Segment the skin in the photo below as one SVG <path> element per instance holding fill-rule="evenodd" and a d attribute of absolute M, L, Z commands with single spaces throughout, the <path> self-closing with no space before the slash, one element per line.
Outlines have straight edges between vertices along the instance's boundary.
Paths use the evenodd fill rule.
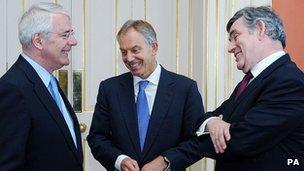
<path fill-rule="evenodd" d="M 163 156 L 158 156 L 158 157 L 154 159 L 154 160 L 150 162 L 145 165 L 144 166 L 141 171 L 162 171 L 166 169 L 167 167 L 167 163 L 164 161 Z"/>
<path fill-rule="evenodd" d="M 128 157 L 124 159 L 123 159 L 121 163 L 121 170 L 124 171 L 138 171 L 140 170 L 138 165 L 137 161 L 134 160 Z"/>
<path fill-rule="evenodd" d="M 230 35 L 228 48 L 228 52 L 234 54 L 235 60 L 237 64 L 237 68 L 245 73 L 246 73 L 256 64 L 263 59 L 262 58 L 259 54 L 260 54 L 260 48 L 258 48 L 257 44 L 259 44 L 260 39 L 258 30 L 250 30 L 250 29 L 246 27 L 243 17 L 241 17 L 233 23 L 230 29 L 229 34 Z"/>
<path fill-rule="evenodd" d="M 125 34 L 121 35 L 120 39 L 119 40 L 120 49 L 122 54 L 122 59 L 125 65 L 130 71 L 132 75 L 140 77 L 143 79 L 145 79 L 150 76 L 151 73 L 155 70 L 157 62 L 155 57 L 158 49 L 158 45 L 157 42 L 153 42 L 152 45 L 147 44 L 143 35 L 132 28 L 130 28 Z"/>
<path fill-rule="evenodd" d="M 57 13 L 55 14 L 50 14 L 52 18 L 53 24 L 53 28 L 49 34 L 49 36 L 47 36 L 37 33 L 32 36 L 32 45 L 27 48 L 23 48 L 24 53 L 31 57 L 42 66 L 49 72 L 51 73 L 56 70 L 61 68 L 64 66 L 69 65 L 70 61 L 69 62 L 68 54 L 73 46 L 77 46 L 77 41 L 73 34 L 68 37 L 68 38 L 63 35 L 73 31 L 72 26 L 70 20 L 68 16 L 61 14 Z"/>

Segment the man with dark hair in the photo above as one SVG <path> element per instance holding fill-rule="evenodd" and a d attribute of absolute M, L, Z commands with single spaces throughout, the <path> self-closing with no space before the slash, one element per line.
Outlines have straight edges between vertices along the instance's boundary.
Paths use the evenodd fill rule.
<path fill-rule="evenodd" d="M 269 171 L 304 170 L 304 75 L 302 72 L 284 51 L 286 35 L 281 21 L 271 8 L 263 7 L 246 7 L 237 12 L 229 21 L 227 25 L 227 31 L 229 35 L 229 40 L 228 51 L 234 55 L 238 69 L 243 71 L 245 77 L 237 86 L 230 97 L 219 107 L 215 111 L 206 113 L 206 119 L 197 133 L 199 136 L 197 141 L 191 144 L 188 151 L 183 151 L 184 156 L 192 156 L 193 162 L 200 157 L 209 157 L 216 160 L 216 171 Z M 297 161 L 291 164 L 289 160 Z M 174 163 L 179 161 L 179 160 L 169 162 Z M 196 154 L 191 152 L 197 150 Z"/>

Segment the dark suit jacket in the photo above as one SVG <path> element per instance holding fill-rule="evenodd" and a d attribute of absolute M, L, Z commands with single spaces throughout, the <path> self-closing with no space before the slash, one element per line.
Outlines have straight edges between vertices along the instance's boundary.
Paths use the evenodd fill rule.
<path fill-rule="evenodd" d="M 193 158 L 199 157 L 210 157 L 216 159 L 216 171 L 283 171 L 290 170 L 294 171 L 299 170 L 304 171 L 304 75 L 291 60 L 287 53 L 268 67 L 250 83 L 246 89 L 236 101 L 235 99 L 236 89 L 233 93 L 230 98 L 223 103 L 220 107 L 213 112 L 207 113 L 206 117 L 213 116 L 224 115 L 224 120 L 232 125 L 230 127 L 231 140 L 227 142 L 227 148 L 224 154 L 216 155 L 209 135 L 201 136 L 192 147 L 200 152 L 191 154 Z M 287 165 L 287 159 L 298 160 L 300 165 Z"/>
<path fill-rule="evenodd" d="M 88 136 L 88 141 L 94 156 L 103 166 L 109 170 L 114 170 L 114 165 L 117 158 L 120 154 L 124 154 L 136 160 L 140 167 L 149 162 L 158 156 L 178 146 L 182 141 L 195 136 L 195 132 L 199 124 L 202 120 L 203 108 L 202 100 L 195 81 L 180 75 L 175 74 L 162 68 L 161 73 L 148 130 L 145 145 L 142 153 L 140 148 L 135 99 L 134 95 L 133 78 L 130 72 L 101 82 L 89 135 Z M 172 155 L 168 155 L 169 160 L 175 158 L 175 150 L 173 150 Z M 184 170 L 184 168 L 179 168 L 175 170 Z"/>
<path fill-rule="evenodd" d="M 48 90 L 36 72 L 28 62 L 24 58 L 20 56 L 16 62 L 0 80 L 0 131 L 0 171 L 27 170 L 44 170 L 57 171 L 62 170 L 81 171 L 83 158 L 82 153 L 81 137 L 76 116 L 72 108 L 67 99 L 61 90 L 59 90 L 74 123 L 78 147 L 77 150 L 74 144 L 68 128 L 60 111 Z"/>

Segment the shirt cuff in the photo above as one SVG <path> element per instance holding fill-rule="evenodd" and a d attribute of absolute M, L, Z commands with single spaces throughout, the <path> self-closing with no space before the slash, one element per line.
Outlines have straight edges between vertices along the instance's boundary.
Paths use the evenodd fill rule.
<path fill-rule="evenodd" d="M 210 131 L 206 130 L 206 126 L 209 120 L 210 122 L 211 119 L 218 118 L 216 117 L 211 117 L 207 119 L 200 125 L 200 126 L 196 133 L 197 136 L 200 136 L 205 134 L 209 134 L 209 132 Z"/>
<path fill-rule="evenodd" d="M 121 164 L 122 160 L 128 157 L 128 156 L 121 154 L 123 155 L 119 155 L 116 160 L 115 163 L 115 168 L 119 171 L 121 171 Z"/>

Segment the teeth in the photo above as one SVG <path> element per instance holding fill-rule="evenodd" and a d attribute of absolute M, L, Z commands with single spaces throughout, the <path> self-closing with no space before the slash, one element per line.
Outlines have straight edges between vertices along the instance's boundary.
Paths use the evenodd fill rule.
<path fill-rule="evenodd" d="M 129 65 L 132 67 L 136 67 L 139 66 L 139 63 L 134 63 Z"/>

